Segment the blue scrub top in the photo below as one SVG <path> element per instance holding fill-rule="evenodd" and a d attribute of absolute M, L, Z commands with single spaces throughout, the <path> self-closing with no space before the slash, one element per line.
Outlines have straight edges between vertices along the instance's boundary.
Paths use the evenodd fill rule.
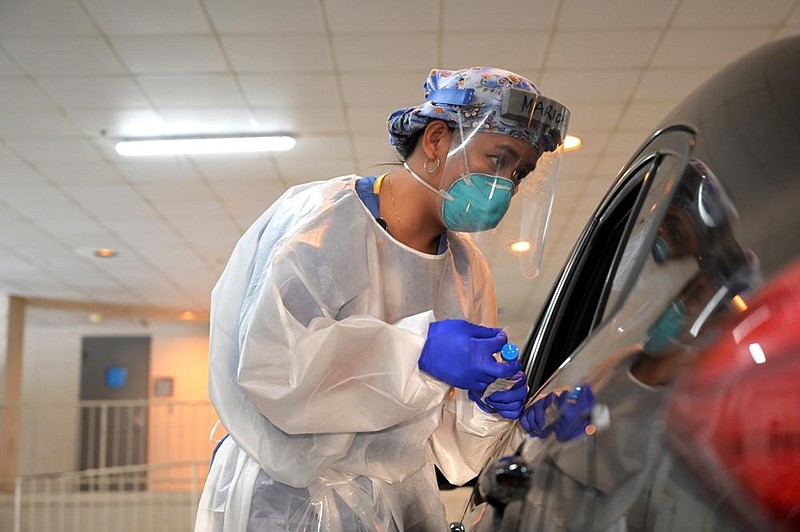
<path fill-rule="evenodd" d="M 388 227 L 384 219 L 380 217 L 379 206 L 380 197 L 378 192 L 374 188 L 379 176 L 368 176 L 360 178 L 356 181 L 355 188 L 358 195 L 361 200 L 375 218 L 378 223 L 388 232 Z M 447 243 L 446 234 L 444 233 L 440 236 L 438 254 L 444 253 L 447 248 Z"/>

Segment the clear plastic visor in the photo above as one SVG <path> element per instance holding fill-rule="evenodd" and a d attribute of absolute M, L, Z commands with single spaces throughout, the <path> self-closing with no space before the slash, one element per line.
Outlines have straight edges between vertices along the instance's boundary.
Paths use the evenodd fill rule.
<path fill-rule="evenodd" d="M 451 230 L 470 233 L 487 257 L 512 255 L 517 257 L 522 275 L 529 279 L 536 277 L 540 270 L 547 228 L 551 212 L 562 152 L 561 143 L 549 152 L 538 149 L 525 140 L 502 133 L 493 133 L 483 122 L 491 117 L 487 115 L 480 122 L 465 116 L 464 122 L 470 126 L 456 128 L 447 158 L 442 163 L 443 169 L 438 187 L 442 196 L 441 216 L 446 227 Z"/>

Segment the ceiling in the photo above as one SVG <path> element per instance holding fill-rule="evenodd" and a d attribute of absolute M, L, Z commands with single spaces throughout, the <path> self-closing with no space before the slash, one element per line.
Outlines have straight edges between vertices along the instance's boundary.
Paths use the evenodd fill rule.
<path fill-rule="evenodd" d="M 430 69 L 490 65 L 513 70 L 534 80 L 544 92 L 572 109 L 570 132 L 583 138 L 585 147 L 564 155 L 542 274 L 535 283 L 524 283 L 511 272 L 512 256 L 489 250 L 496 276 L 501 323 L 525 329 L 579 232 L 622 164 L 668 110 L 721 66 L 769 40 L 800 33 L 800 0 L 535 0 L 52 0 L 1 0 L 0 15 L 0 292 L 31 297 L 207 310 L 210 291 L 239 235 L 287 186 L 354 172 L 368 175 L 378 164 L 397 160 L 388 146 L 384 120 L 392 110 L 421 102 L 421 85 Z M 297 136 L 295 150 L 267 155 L 125 158 L 114 153 L 114 142 L 123 137 L 286 131 Z M 92 254 L 99 246 L 117 249 L 117 257 L 103 260 Z"/>

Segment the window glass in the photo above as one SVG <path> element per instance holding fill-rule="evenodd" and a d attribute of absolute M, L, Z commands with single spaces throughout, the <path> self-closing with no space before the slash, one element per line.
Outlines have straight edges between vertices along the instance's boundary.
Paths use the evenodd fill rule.
<path fill-rule="evenodd" d="M 550 300 L 556 305 L 546 310 L 536 328 L 544 333 L 538 350 L 534 343 L 534 351 L 549 355 L 533 361 L 528 373 L 531 377 L 529 384 L 533 390 L 558 368 L 575 348 L 588 336 L 596 322 L 596 311 L 603 297 L 604 288 L 616 262 L 617 251 L 624 238 L 630 217 L 645 184 L 645 177 L 651 173 L 653 165 L 651 161 L 632 173 L 626 183 L 604 212 L 600 213 L 595 225 L 588 230 L 583 241 L 579 242 L 573 255 L 577 258 L 577 263 L 568 265 L 567 271 L 562 277 L 563 283 L 554 290 Z"/>

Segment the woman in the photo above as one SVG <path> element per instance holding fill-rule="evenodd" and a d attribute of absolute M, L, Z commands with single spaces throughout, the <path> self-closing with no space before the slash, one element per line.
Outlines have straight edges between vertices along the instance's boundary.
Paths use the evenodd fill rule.
<path fill-rule="evenodd" d="M 518 363 L 499 363 L 493 356 L 508 340 L 496 324 L 494 289 L 488 265 L 472 241 L 458 232 L 484 230 L 496 226 L 507 210 L 512 195 L 545 151 L 556 151 L 565 130 L 567 116 L 563 111 L 557 124 L 543 115 L 537 89 L 526 79 L 499 69 L 475 68 L 455 72 L 434 70 L 425 83 L 426 103 L 393 113 L 389 120 L 390 138 L 405 161 L 403 167 L 379 177 L 348 176 L 291 188 L 257 220 L 239 242 L 211 297 L 210 396 L 229 435 L 217 450 L 200 504 L 196 530 L 430 530 L 446 526 L 433 464 L 457 485 L 478 474 L 490 449 L 511 421 L 519 416 L 527 391 Z M 510 389 L 486 394 L 489 383 L 511 377 Z"/>

